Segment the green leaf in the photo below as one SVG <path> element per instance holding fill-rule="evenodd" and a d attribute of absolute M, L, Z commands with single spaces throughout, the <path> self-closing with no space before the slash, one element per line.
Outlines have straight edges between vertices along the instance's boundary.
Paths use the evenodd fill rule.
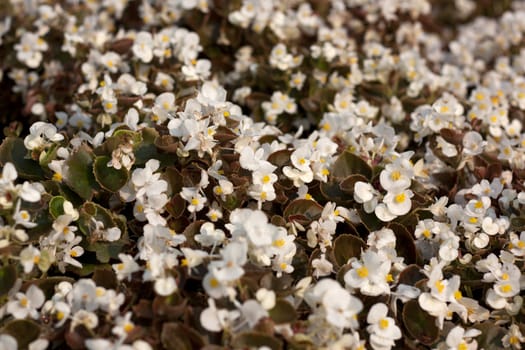
<path fill-rule="evenodd" d="M 362 159 L 358 156 L 348 151 L 345 151 L 339 156 L 335 162 L 332 167 L 333 171 L 332 172 L 333 177 L 343 180 L 349 176 L 357 174 L 361 175 L 370 180 L 372 175 L 372 170 L 370 166 Z"/>
<path fill-rule="evenodd" d="M 7 295 L 7 294 L 15 284 L 17 277 L 17 272 L 15 266 L 16 265 L 6 265 L 8 266 L 1 267 L 0 270 L 0 296 L 2 296 Z"/>
<path fill-rule="evenodd" d="M 0 146 L 0 162 L 3 166 L 8 162 L 12 162 L 17 171 L 19 177 L 30 180 L 40 180 L 45 177 L 44 172 L 37 161 L 27 158 L 27 150 L 22 139 L 15 137 L 7 137 Z"/>
<path fill-rule="evenodd" d="M 290 303 L 283 299 L 278 299 L 274 307 L 269 312 L 270 318 L 277 324 L 281 324 L 293 322 L 297 319 L 297 312 L 293 306 Z"/>
<path fill-rule="evenodd" d="M 410 335 L 425 345 L 432 345 L 438 338 L 439 334 L 439 330 L 436 324 L 436 318 L 431 316 L 419 306 L 418 300 L 410 300 L 405 303 L 402 314 L 402 319 L 407 330 Z"/>
<path fill-rule="evenodd" d="M 18 320 L 13 320 L 6 324 L 2 330 L 0 330 L 0 333 L 4 333 L 8 334 L 12 336 L 17 340 L 18 348 L 23 349 L 27 348 L 30 343 L 38 338 L 40 334 L 40 326 L 36 322 L 28 320 L 20 319 Z"/>
<path fill-rule="evenodd" d="M 116 192 L 124 186 L 127 182 L 129 178 L 129 173 L 127 169 L 123 167 L 119 169 L 112 167 L 108 167 L 108 162 L 110 162 L 111 158 L 107 156 L 100 156 L 95 158 L 94 167 L 94 175 L 97 181 L 101 187 L 111 192 Z"/>
<path fill-rule="evenodd" d="M 53 217 L 55 219 L 60 216 L 64 214 L 64 210 L 63 205 L 66 200 L 63 196 L 55 196 L 50 200 L 49 205 L 49 212 Z"/>
<path fill-rule="evenodd" d="M 366 249 L 366 244 L 361 238 L 348 234 L 344 234 L 337 237 L 334 241 L 334 245 L 333 252 L 335 260 L 340 267 L 346 264 L 350 258 L 354 257 L 359 258 L 361 255 L 362 250 Z"/>
<path fill-rule="evenodd" d="M 279 350 L 283 348 L 282 342 L 276 338 L 270 335 L 264 333 L 258 332 L 252 332 L 249 331 L 238 334 L 232 340 L 232 346 L 237 349 L 242 348 L 250 348 L 254 347 L 258 348 L 264 346 L 268 347 L 273 350 Z"/>
<path fill-rule="evenodd" d="M 66 179 L 67 185 L 82 198 L 85 200 L 89 200 L 93 195 L 94 191 L 98 189 L 99 187 L 93 174 L 93 155 L 86 146 L 82 146 L 79 150 L 70 156 L 70 158 L 65 162 L 68 167 L 68 175 Z"/>

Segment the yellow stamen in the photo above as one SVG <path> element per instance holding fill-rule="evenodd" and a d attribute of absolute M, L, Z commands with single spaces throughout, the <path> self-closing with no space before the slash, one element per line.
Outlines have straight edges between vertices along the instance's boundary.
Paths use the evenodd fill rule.
<path fill-rule="evenodd" d="M 382 329 L 387 329 L 389 325 L 389 321 L 386 319 L 381 319 L 379 322 L 379 327 Z"/>
<path fill-rule="evenodd" d="M 445 285 L 441 282 L 443 281 L 440 280 L 436 281 L 434 285 L 438 291 L 438 293 L 442 293 L 445 288 Z"/>
<path fill-rule="evenodd" d="M 393 171 L 390 176 L 393 181 L 397 181 L 401 178 L 401 174 L 400 172 L 396 170 L 397 171 Z"/>
<path fill-rule="evenodd" d="M 406 200 L 406 196 L 404 192 L 402 193 L 401 193 L 397 195 L 396 195 L 394 199 L 396 203 L 402 203 Z"/>
<path fill-rule="evenodd" d="M 279 248 L 284 246 L 285 244 L 285 240 L 283 239 L 278 239 L 273 242 L 273 246 L 277 247 Z"/>
<path fill-rule="evenodd" d="M 500 291 L 503 293 L 508 293 L 512 291 L 512 286 L 509 284 L 505 284 L 500 286 Z"/>
<path fill-rule="evenodd" d="M 365 278 L 367 277 L 369 273 L 368 269 L 364 266 L 361 267 L 356 270 L 357 274 L 360 278 Z"/>
<path fill-rule="evenodd" d="M 28 306 L 29 300 L 25 297 L 24 297 L 20 299 L 19 303 L 23 308 L 24 306 L 24 308 Z"/>

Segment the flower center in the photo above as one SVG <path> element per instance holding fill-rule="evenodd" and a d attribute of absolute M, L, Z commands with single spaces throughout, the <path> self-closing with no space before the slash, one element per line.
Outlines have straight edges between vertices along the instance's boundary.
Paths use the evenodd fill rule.
<path fill-rule="evenodd" d="M 385 329 L 388 328 L 389 324 L 389 321 L 386 319 L 381 319 L 379 322 L 379 326 L 381 329 Z"/>
<path fill-rule="evenodd" d="M 368 269 L 364 266 L 361 267 L 357 269 L 357 273 L 360 278 L 365 278 L 367 277 L 369 273 Z"/>

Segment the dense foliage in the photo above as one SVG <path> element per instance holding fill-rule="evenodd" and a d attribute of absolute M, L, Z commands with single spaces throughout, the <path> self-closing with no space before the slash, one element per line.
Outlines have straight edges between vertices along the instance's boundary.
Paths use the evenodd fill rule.
<path fill-rule="evenodd" d="M 525 262 L 525 1 L 295 0 L 120 0 L 0 1 L 0 118 L 5 136 L 0 146 L 0 349 L 227 349 L 231 348 L 270 349 L 520 349 L 525 342 L 524 272 Z"/>

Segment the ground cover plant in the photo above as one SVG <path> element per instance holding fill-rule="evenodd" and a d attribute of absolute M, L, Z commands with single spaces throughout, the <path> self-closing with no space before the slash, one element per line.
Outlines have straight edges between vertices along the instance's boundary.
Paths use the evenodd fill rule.
<path fill-rule="evenodd" d="M 320 349 L 383 350 L 394 349 L 520 349 L 525 342 L 525 309 L 523 305 L 525 241 L 525 1 L 410 0 L 168 0 L 8 0 L 0 2 L 0 120 L 4 133 L 0 148 L 0 349 Z"/>

